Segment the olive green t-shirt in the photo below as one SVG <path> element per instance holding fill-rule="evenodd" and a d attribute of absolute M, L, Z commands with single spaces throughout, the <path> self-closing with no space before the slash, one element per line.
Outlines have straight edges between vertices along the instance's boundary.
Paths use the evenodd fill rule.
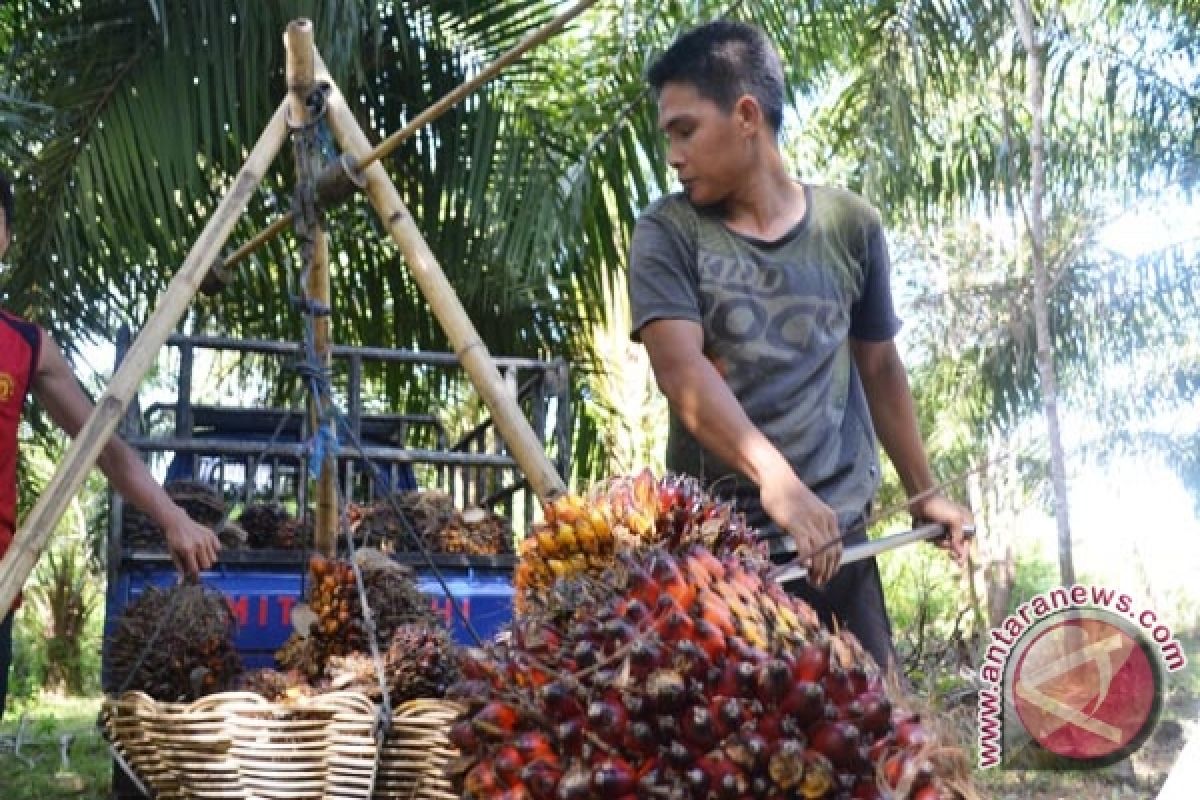
<path fill-rule="evenodd" d="M 863 390 L 847 340 L 889 341 L 899 329 L 890 291 L 888 254 L 879 213 L 856 194 L 833 188 L 806 186 L 807 212 L 790 232 L 770 243 L 730 231 L 712 211 L 695 207 L 680 193 L 656 201 L 639 218 L 632 242 L 629 283 L 634 339 L 644 325 L 659 319 L 687 319 L 703 326 L 704 349 L 752 421 L 784 454 L 802 480 L 841 516 L 851 517 L 862 512 L 878 488 L 879 470 L 874 433 Z M 667 468 L 693 474 L 722 494 L 736 497 L 755 524 L 764 525 L 753 484 L 704 450 L 673 414 L 667 454 Z"/>

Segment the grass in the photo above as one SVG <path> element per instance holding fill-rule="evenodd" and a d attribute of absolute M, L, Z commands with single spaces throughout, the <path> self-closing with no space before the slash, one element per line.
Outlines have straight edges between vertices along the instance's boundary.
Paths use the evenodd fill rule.
<path fill-rule="evenodd" d="M 0 779 L 0 798 L 7 800 L 43 800 L 47 798 L 82 798 L 86 800 L 108 800 L 111 781 L 111 764 L 107 748 L 95 727 L 95 723 L 101 700 L 100 696 L 64 698 L 52 695 L 41 695 L 30 703 L 10 705 L 0 726 Z M 70 768 L 82 778 L 84 786 L 83 792 L 64 791 L 55 783 L 55 775 L 61 768 L 59 737 L 64 734 L 73 734 L 75 738 L 70 749 Z M 32 765 L 14 756 L 11 747 L 4 746 L 16 731 L 18 718 L 21 713 L 27 714 L 25 737 L 31 741 L 22 745 L 21 755 L 33 760 Z"/>

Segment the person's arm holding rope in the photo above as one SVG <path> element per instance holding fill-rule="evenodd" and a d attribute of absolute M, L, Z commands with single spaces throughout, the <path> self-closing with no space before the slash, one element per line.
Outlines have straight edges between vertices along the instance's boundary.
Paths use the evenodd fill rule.
<path fill-rule="evenodd" d="M 213 565 L 221 548 L 217 536 L 209 529 L 197 523 L 167 495 L 132 448 L 114 435 L 100 455 L 97 464 L 118 492 L 128 501 L 143 511 L 163 529 L 167 546 L 179 571 L 191 577 Z M 70 366 L 55 343 L 42 331 L 36 370 L 31 384 L 32 392 L 56 424 L 73 437 L 80 431 L 94 408 L 79 385 Z"/>

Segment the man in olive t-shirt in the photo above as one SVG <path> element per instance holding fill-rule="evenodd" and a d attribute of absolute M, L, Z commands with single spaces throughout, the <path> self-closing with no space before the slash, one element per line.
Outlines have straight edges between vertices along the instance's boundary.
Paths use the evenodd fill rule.
<path fill-rule="evenodd" d="M 629 277 L 634 337 L 642 341 L 673 413 L 667 467 L 691 473 L 733 498 L 768 535 L 791 535 L 810 565 L 811 584 L 795 587 L 826 618 L 852 630 L 881 665 L 895 661 L 878 572 L 873 560 L 839 569 L 842 531 L 849 530 L 848 542 L 865 538 L 861 523 L 879 483 L 876 430 L 911 499 L 914 518 L 948 525 L 947 546 L 959 557 L 969 512 L 937 493 L 918 430 L 906 376 L 892 339 L 899 328 L 890 293 L 888 256 L 879 213 L 851 192 L 798 183 L 786 169 L 776 141 L 782 120 L 783 74 L 777 53 L 760 30 L 744 24 L 719 20 L 682 35 L 650 69 L 647 78 L 657 94 L 660 127 L 668 138 L 668 159 L 683 185 L 683 192 L 663 198 L 643 213 L 634 232 Z"/>

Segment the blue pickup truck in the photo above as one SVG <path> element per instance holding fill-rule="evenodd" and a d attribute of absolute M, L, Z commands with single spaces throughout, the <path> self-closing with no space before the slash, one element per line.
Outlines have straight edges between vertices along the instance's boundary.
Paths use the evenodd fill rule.
<path fill-rule="evenodd" d="M 122 424 L 121 434 L 170 478 L 208 483 L 232 504 L 267 498 L 302 509 L 307 507 L 307 460 L 310 449 L 307 415 L 279 407 L 194 404 L 197 394 L 221 396 L 209 382 L 198 394 L 195 373 L 204 372 L 211 382 L 213 352 L 224 358 L 290 359 L 299 355 L 296 344 L 175 335 L 168 342 L 168 372 L 176 372 L 177 396 L 139 410 L 135 404 Z M 437 489 L 451 494 L 457 507 L 478 506 L 506 516 L 518 532 L 527 529 L 537 501 L 488 420 L 453 438 L 437 415 L 364 410 L 386 404 L 363 402 L 365 364 L 404 364 L 416 370 L 459 370 L 454 355 L 368 348 L 334 348 L 335 378 L 357 446 L 342 445 L 337 455 L 338 481 L 344 496 L 361 503 L 372 502 L 378 490 Z M 292 631 L 290 613 L 304 595 L 307 553 L 281 550 L 230 550 L 202 581 L 224 593 L 238 622 L 237 647 L 247 667 L 271 666 L 274 653 Z M 513 556 L 401 553 L 393 557 L 412 566 L 432 606 L 445 616 L 457 641 L 464 643 L 489 638 L 506 625 L 511 616 Z M 567 470 L 569 415 L 567 372 L 565 363 L 500 358 L 495 361 L 564 475 Z M 106 632 L 110 631 L 123 609 L 147 587 L 168 585 L 178 579 L 165 552 L 132 547 L 122 541 L 123 505 L 114 494 L 110 519 Z M 122 677 L 108 674 L 106 660 L 104 682 L 109 691 L 119 687 Z"/>

